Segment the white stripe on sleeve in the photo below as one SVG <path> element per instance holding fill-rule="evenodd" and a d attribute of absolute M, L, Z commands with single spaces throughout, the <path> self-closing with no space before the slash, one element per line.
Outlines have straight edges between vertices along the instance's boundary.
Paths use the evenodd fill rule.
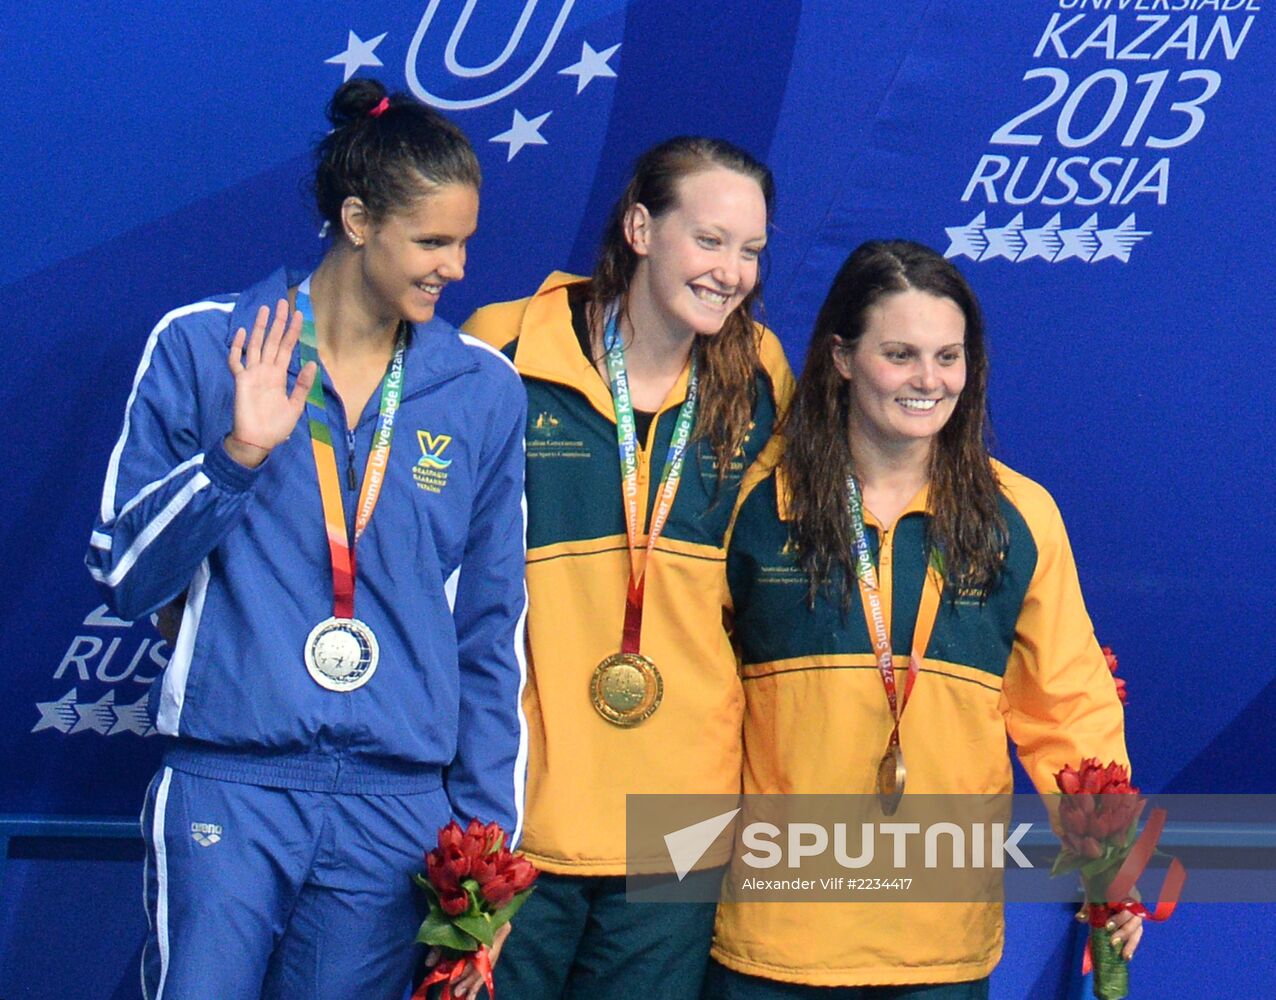
<path fill-rule="evenodd" d="M 98 568 L 90 566 L 90 573 L 96 581 L 114 589 L 120 583 L 144 551 L 173 519 L 179 514 L 196 494 L 211 483 L 206 473 L 199 472 L 165 506 L 137 537 L 110 573 L 104 573 Z"/>
<path fill-rule="evenodd" d="M 165 315 L 150 333 L 135 375 L 131 391 L 126 404 L 123 427 L 111 454 L 104 483 L 100 509 L 100 518 L 103 523 L 109 522 L 115 515 L 115 494 L 118 478 L 119 466 L 130 428 L 130 415 L 138 393 L 141 381 L 150 367 L 151 360 L 159 335 L 177 319 L 198 312 L 213 310 L 229 313 L 234 309 L 234 302 L 201 301 L 174 310 Z"/>

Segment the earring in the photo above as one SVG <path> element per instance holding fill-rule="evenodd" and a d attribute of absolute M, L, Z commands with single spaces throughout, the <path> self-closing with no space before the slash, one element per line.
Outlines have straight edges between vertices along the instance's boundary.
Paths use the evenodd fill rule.
<path fill-rule="evenodd" d="M 347 233 L 348 237 L 350 241 L 355 248 L 362 248 L 364 242 L 352 233 Z"/>

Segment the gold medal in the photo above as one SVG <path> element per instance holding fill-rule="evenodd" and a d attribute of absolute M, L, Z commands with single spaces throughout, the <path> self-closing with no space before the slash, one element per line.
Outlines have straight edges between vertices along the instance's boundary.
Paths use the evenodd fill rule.
<path fill-rule="evenodd" d="M 906 776 L 906 770 L 900 745 L 892 739 L 878 766 L 876 781 L 878 799 L 884 814 L 890 816 L 894 814 L 904 791 Z"/>
<path fill-rule="evenodd" d="M 616 653 L 605 658 L 594 671 L 590 683 L 591 700 L 597 712 L 608 722 L 626 728 L 638 725 L 653 714 L 658 708 L 663 696 L 663 683 L 660 673 L 649 657 L 636 653 Z"/>

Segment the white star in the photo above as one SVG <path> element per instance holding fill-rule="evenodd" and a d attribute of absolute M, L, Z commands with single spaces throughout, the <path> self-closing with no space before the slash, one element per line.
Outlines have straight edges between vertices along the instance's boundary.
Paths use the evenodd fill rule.
<path fill-rule="evenodd" d="M 69 731 L 72 734 L 86 730 L 90 730 L 102 734 L 109 732 L 115 722 L 115 711 L 113 706 L 115 693 L 112 689 L 94 704 L 76 704 L 73 709 L 79 718 Z"/>
<path fill-rule="evenodd" d="M 620 47 L 619 43 L 601 52 L 596 52 L 588 43 L 583 41 L 581 57 L 579 61 L 559 71 L 559 75 L 574 75 L 578 78 L 576 94 L 580 94 L 591 81 L 598 77 L 614 78 L 618 75 L 608 64 L 608 60 Z"/>
<path fill-rule="evenodd" d="M 960 227 L 944 227 L 951 243 L 945 252 L 944 257 L 966 256 L 973 260 L 978 260 L 981 254 L 987 247 L 988 243 L 983 233 L 986 223 L 986 213 L 981 211 L 968 225 Z"/>
<path fill-rule="evenodd" d="M 1019 263 L 1037 257 L 1052 261 L 1062 245 L 1058 232 L 1061 227 L 1061 215 L 1057 212 L 1043 227 L 1032 229 L 1023 229 L 1022 234 L 1026 242 L 1025 249 L 1018 259 Z"/>
<path fill-rule="evenodd" d="M 106 735 L 114 735 L 121 732 L 132 732 L 140 736 L 148 736 L 155 732 L 147 709 L 148 695 L 143 695 L 139 700 L 131 704 L 114 706 L 116 721 Z"/>
<path fill-rule="evenodd" d="M 343 82 L 348 80 L 362 67 L 380 67 L 384 64 L 374 53 L 375 48 L 383 41 L 388 33 L 383 33 L 367 41 L 362 41 L 354 31 L 348 31 L 347 47 L 344 51 L 325 60 L 326 64 L 344 65 Z"/>
<path fill-rule="evenodd" d="M 1061 230 L 1059 234 L 1062 240 L 1062 247 L 1055 259 L 1055 263 L 1074 257 L 1089 261 L 1097 249 L 1098 241 L 1094 233 L 1098 223 L 1097 213 L 1095 213 L 1080 226 L 1074 229 Z"/>
<path fill-rule="evenodd" d="M 549 142 L 539 134 L 539 129 L 553 112 L 547 112 L 528 121 L 516 108 L 513 113 L 513 123 L 511 128 L 491 138 L 491 142 L 504 142 L 509 144 L 507 162 L 511 161 L 524 146 L 530 144 L 545 145 Z"/>
<path fill-rule="evenodd" d="M 55 701 L 36 704 L 41 714 L 41 718 L 32 729 L 32 733 L 51 728 L 63 733 L 68 733 L 77 721 L 76 704 L 77 690 L 73 688 L 61 698 Z"/>
<path fill-rule="evenodd" d="M 1135 214 L 1131 213 L 1124 221 L 1115 228 L 1098 230 L 1096 234 L 1099 240 L 1099 248 L 1091 259 L 1092 264 L 1108 257 L 1116 257 L 1123 262 L 1128 262 L 1132 247 L 1146 236 L 1151 235 L 1151 231 L 1139 231 L 1135 229 Z"/>
<path fill-rule="evenodd" d="M 1014 261 L 1024 249 L 1024 241 L 1021 235 L 1023 227 L 1023 213 L 1018 213 L 1007 226 L 996 228 L 986 228 L 983 233 L 988 242 L 987 248 L 980 257 L 981 261 L 1001 257 Z"/>

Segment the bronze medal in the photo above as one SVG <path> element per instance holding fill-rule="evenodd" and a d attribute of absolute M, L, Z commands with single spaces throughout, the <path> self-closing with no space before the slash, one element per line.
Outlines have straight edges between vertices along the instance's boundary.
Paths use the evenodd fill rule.
<path fill-rule="evenodd" d="M 884 814 L 888 816 L 894 815 L 904 792 L 906 770 L 900 745 L 892 739 L 878 766 L 876 781 L 878 799 Z"/>
<path fill-rule="evenodd" d="M 626 728 L 636 726 L 648 718 L 659 708 L 663 695 L 663 683 L 660 673 L 650 658 L 640 654 L 623 652 L 610 655 L 599 664 L 593 673 L 590 684 L 591 701 L 599 715 L 612 724 Z"/>

